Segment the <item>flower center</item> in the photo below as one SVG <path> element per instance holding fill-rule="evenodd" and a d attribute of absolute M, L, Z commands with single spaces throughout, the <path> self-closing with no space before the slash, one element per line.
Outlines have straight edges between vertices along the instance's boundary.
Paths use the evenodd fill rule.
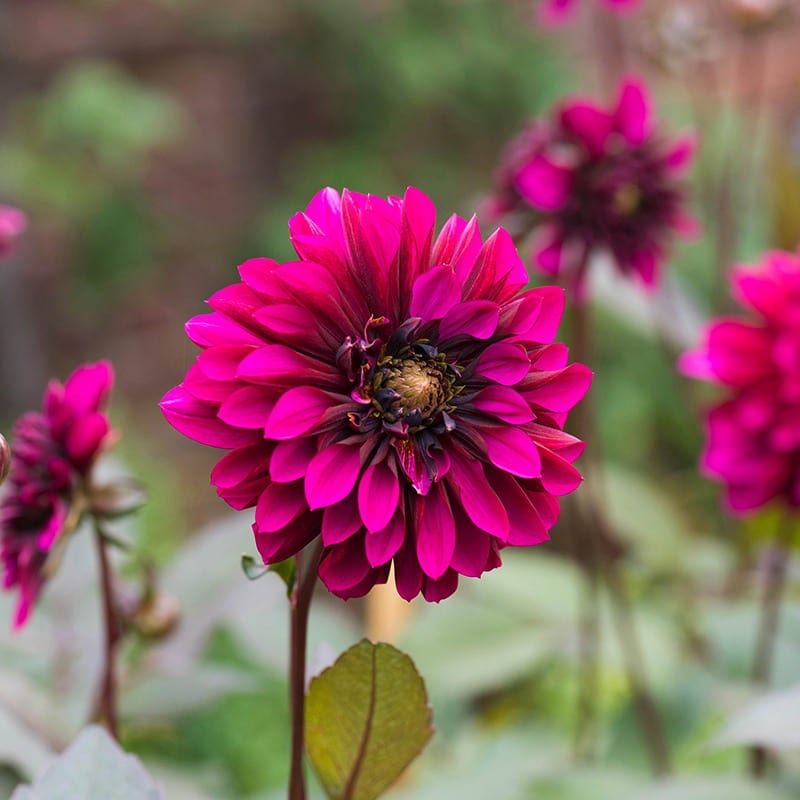
<path fill-rule="evenodd" d="M 620 216 L 630 216 L 638 210 L 641 200 L 641 191 L 635 184 L 624 184 L 615 190 L 613 197 L 613 204 L 615 209 Z"/>
<path fill-rule="evenodd" d="M 386 356 L 377 363 L 373 376 L 372 403 L 384 421 L 391 424 L 402 420 L 412 428 L 427 425 L 446 409 L 447 405 L 457 392 L 454 385 L 457 374 L 454 368 L 447 364 L 443 355 L 436 354 L 432 348 L 425 348 L 433 351 L 433 355 L 410 349 L 398 356 Z"/>

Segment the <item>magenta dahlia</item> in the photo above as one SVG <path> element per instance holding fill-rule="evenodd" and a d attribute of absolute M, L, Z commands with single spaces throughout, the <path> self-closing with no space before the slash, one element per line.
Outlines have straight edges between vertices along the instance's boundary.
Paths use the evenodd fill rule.
<path fill-rule="evenodd" d="M 212 481 L 221 496 L 236 509 L 255 506 L 254 538 L 265 564 L 287 559 L 320 535 L 324 549 L 318 573 L 330 591 L 343 598 L 364 595 L 374 584 L 386 581 L 393 562 L 399 595 L 438 601 L 455 591 L 459 574 L 476 577 L 500 564 L 499 550 L 506 545 L 532 545 L 544 541 L 559 512 L 558 496 L 576 489 L 582 478 L 573 464 L 584 444 L 561 430 L 567 413 L 587 390 L 592 375 L 584 365 L 567 365 L 567 348 L 553 341 L 563 309 L 563 292 L 554 286 L 523 291 L 529 278 L 508 234 L 500 229 L 483 243 L 476 223 L 453 215 L 436 237 L 434 204 L 412 187 L 401 200 L 324 189 L 290 223 L 291 240 L 300 260 L 284 263 L 255 258 L 239 267 L 242 282 L 222 289 L 208 300 L 213 312 L 190 320 L 187 333 L 202 351 L 182 382 L 161 401 L 165 416 L 176 429 L 203 444 L 230 449 L 213 470 Z"/>
<path fill-rule="evenodd" d="M 732 274 L 732 286 L 737 300 L 749 313 L 746 319 L 730 318 L 715 320 L 708 325 L 701 348 L 682 357 L 680 367 L 685 374 L 721 385 L 726 389 L 725 400 L 708 412 L 706 445 L 700 464 L 708 475 L 724 483 L 727 502 L 731 510 L 739 514 L 752 511 L 777 498 L 792 507 L 800 507 L 800 258 L 795 254 L 776 251 L 765 254 L 761 263 L 754 267 L 740 267 Z"/>
<path fill-rule="evenodd" d="M 541 23 L 548 26 L 556 26 L 564 23 L 573 14 L 577 0 L 542 0 L 538 7 L 538 18 Z M 639 4 L 639 0 L 601 0 L 602 4 L 611 10 L 622 12 L 634 9 Z"/>
<path fill-rule="evenodd" d="M 533 261 L 541 271 L 553 275 L 562 274 L 580 297 L 590 257 L 599 252 L 608 252 L 623 275 L 636 275 L 647 285 L 654 284 L 672 232 L 692 237 L 699 227 L 685 210 L 685 198 L 679 180 L 690 164 L 694 147 L 693 139 L 685 135 L 671 141 L 655 132 L 648 93 L 640 82 L 630 79 L 622 83 L 616 103 L 609 112 L 586 100 L 572 100 L 559 107 L 551 120 L 535 121 L 511 143 L 498 173 L 498 188 L 486 211 L 495 218 L 512 213 L 523 217 L 523 232 L 535 229 Z"/>
<path fill-rule="evenodd" d="M 27 218 L 23 211 L 9 206 L 0 205 L 0 256 L 6 255 L 12 248 L 16 240 L 25 230 L 27 226 Z"/>
<path fill-rule="evenodd" d="M 113 371 L 108 362 L 80 366 L 63 384 L 52 380 L 45 393 L 42 412 L 27 412 L 16 422 L 11 443 L 11 471 L 0 502 L 0 559 L 3 565 L 3 589 L 18 589 L 20 594 L 13 625 L 18 628 L 24 625 L 44 583 L 56 565 L 61 546 L 80 518 L 86 498 L 91 469 L 100 451 L 109 443 L 112 432 L 103 408 L 113 382 Z"/>

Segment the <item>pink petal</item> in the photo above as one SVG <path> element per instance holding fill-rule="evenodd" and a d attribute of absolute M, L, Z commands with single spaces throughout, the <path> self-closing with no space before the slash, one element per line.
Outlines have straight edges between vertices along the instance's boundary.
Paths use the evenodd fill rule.
<path fill-rule="evenodd" d="M 582 142 L 587 152 L 594 157 L 601 156 L 605 150 L 608 137 L 612 131 L 613 119 L 608 113 L 598 108 L 589 101 L 575 101 L 561 111 L 560 118 L 562 128 Z"/>
<path fill-rule="evenodd" d="M 271 445 L 261 441 L 250 446 L 235 449 L 221 458 L 214 467 L 211 474 L 211 484 L 222 489 L 231 488 L 243 482 L 258 472 L 266 472 L 269 465 Z"/>
<path fill-rule="evenodd" d="M 488 346 L 479 357 L 475 371 L 478 375 L 507 386 L 515 385 L 527 375 L 531 367 L 530 359 L 525 348 L 521 345 L 504 342 L 498 342 Z"/>
<path fill-rule="evenodd" d="M 474 524 L 483 530 L 504 540 L 509 531 L 509 520 L 501 501 L 487 480 L 483 468 L 479 462 L 465 457 L 453 457 L 448 483 L 459 496 L 462 506 Z"/>
<path fill-rule="evenodd" d="M 328 387 L 336 388 L 339 381 L 339 373 L 329 365 L 300 353 L 284 345 L 270 344 L 249 353 L 238 366 L 235 377 L 247 379 L 258 383 L 271 384 L 282 382 L 287 379 L 292 382 L 297 382 L 306 377 L 312 377 L 317 384 L 321 382 Z"/>
<path fill-rule="evenodd" d="M 108 436 L 110 429 L 108 420 L 104 414 L 98 412 L 82 415 L 70 428 L 67 434 L 65 445 L 69 457 L 72 463 L 85 469 L 97 454 L 104 440 Z"/>
<path fill-rule="evenodd" d="M 615 117 L 616 124 L 619 131 L 631 145 L 641 145 L 650 135 L 650 104 L 645 87 L 639 80 L 629 79 L 622 84 Z"/>
<path fill-rule="evenodd" d="M 462 285 L 456 277 L 454 270 L 448 266 L 439 266 L 419 276 L 413 284 L 410 309 L 411 316 L 418 317 L 425 322 L 442 318 L 455 304 L 460 302 L 462 297 Z"/>
<path fill-rule="evenodd" d="M 458 584 L 458 575 L 454 570 L 450 569 L 440 578 L 435 580 L 427 578 L 423 581 L 422 592 L 424 597 L 427 602 L 438 602 L 450 596 L 457 590 Z"/>
<path fill-rule="evenodd" d="M 358 505 L 361 517 L 368 531 L 377 531 L 383 529 L 395 514 L 400 496 L 400 486 L 395 467 L 385 460 L 377 464 L 373 464 L 367 468 L 362 477 L 358 489 Z"/>
<path fill-rule="evenodd" d="M 459 573 L 469 577 L 480 577 L 487 568 L 491 539 L 490 535 L 480 529 L 459 509 L 454 509 L 457 534 L 453 556 L 451 560 L 451 567 Z"/>
<path fill-rule="evenodd" d="M 317 453 L 317 441 L 312 437 L 306 437 L 281 441 L 275 447 L 270 462 L 270 475 L 273 481 L 280 483 L 285 483 L 294 481 L 304 477 L 310 462 Z"/>
<path fill-rule="evenodd" d="M 316 322 L 312 314 L 298 305 L 286 303 L 287 304 L 272 304 L 259 309 L 254 315 L 255 321 L 276 336 L 286 336 L 290 337 L 307 336 L 316 330 Z"/>
<path fill-rule="evenodd" d="M 439 331 L 440 341 L 456 336 L 465 335 L 482 340 L 489 339 L 496 331 L 499 318 L 499 308 L 496 303 L 485 300 L 472 300 L 455 305 L 449 310 L 440 323 Z"/>
<path fill-rule="evenodd" d="M 552 494 L 559 496 L 567 494 L 575 490 L 581 483 L 583 479 L 579 471 L 568 461 L 545 447 L 540 447 L 540 454 L 542 461 L 542 475 L 541 480 L 545 489 Z"/>
<path fill-rule="evenodd" d="M 254 386 L 245 386 L 235 391 L 227 397 L 220 407 L 218 415 L 222 421 L 234 427 L 249 429 L 263 429 L 276 403 L 276 391 Z"/>
<path fill-rule="evenodd" d="M 678 175 L 684 174 L 690 166 L 697 148 L 697 138 L 692 134 L 683 134 L 676 139 L 672 144 L 669 150 L 664 157 L 664 163 Z"/>
<path fill-rule="evenodd" d="M 427 576 L 434 579 L 441 577 L 449 567 L 454 551 L 456 534 L 452 511 L 445 491 L 441 484 L 437 484 L 426 498 L 418 497 L 416 502 L 417 524 L 417 556 L 420 566 Z"/>
<path fill-rule="evenodd" d="M 529 404 L 518 392 L 511 388 L 503 386 L 493 385 L 483 389 L 472 399 L 472 404 L 476 409 L 510 423 L 515 424 L 524 424 L 534 419 L 534 414 Z"/>
<path fill-rule="evenodd" d="M 574 363 L 549 375 L 553 376 L 535 386 L 532 390 L 525 392 L 525 399 L 530 403 L 551 411 L 564 412 L 571 410 L 584 396 L 590 387 L 593 377 L 592 371 L 582 364 Z"/>
<path fill-rule="evenodd" d="M 166 394 L 160 404 L 162 412 L 169 423 L 179 432 L 196 441 L 212 447 L 233 448 L 252 443 L 256 435 L 251 431 L 231 427 L 217 418 L 215 408 L 192 397 L 179 385 Z"/>
<path fill-rule="evenodd" d="M 298 481 L 291 484 L 283 484 L 271 483 L 260 496 L 256 508 L 255 518 L 257 529 L 263 533 L 268 533 L 278 531 L 284 528 L 300 516 L 307 509 L 302 482 Z"/>
<path fill-rule="evenodd" d="M 323 514 L 322 529 L 322 540 L 326 547 L 345 541 L 362 528 L 362 522 L 359 513 L 357 498 L 351 493 L 340 502 L 326 508 Z"/>
<path fill-rule="evenodd" d="M 541 476 L 541 460 L 536 446 L 529 435 L 518 428 L 504 426 L 492 428 L 482 426 L 479 430 L 486 445 L 489 460 L 497 467 L 510 473 L 525 478 L 532 478 Z"/>
<path fill-rule="evenodd" d="M 328 393 L 316 388 L 308 386 L 303 386 L 290 389 L 282 395 L 275 405 L 265 425 L 264 434 L 267 438 L 282 440 L 290 439 L 305 434 L 315 427 L 325 413 L 335 402 Z"/>
<path fill-rule="evenodd" d="M 570 196 L 573 178 L 573 170 L 555 163 L 544 155 L 538 154 L 527 163 L 517 174 L 515 180 L 516 188 L 523 199 L 535 208 L 541 211 L 550 213 L 559 211 L 564 207 Z"/>
<path fill-rule="evenodd" d="M 509 517 L 509 532 L 506 542 L 511 545 L 518 546 L 529 546 L 539 544 L 548 540 L 548 527 L 526 493 L 515 479 L 508 475 L 494 471 L 491 476 L 492 482 L 495 486 Z"/>
<path fill-rule="evenodd" d="M 113 369 L 109 361 L 101 361 L 95 364 L 86 364 L 76 369 L 64 384 L 64 403 L 75 413 L 82 413 L 88 411 L 97 411 L 106 399 L 113 385 L 114 379 Z"/>
<path fill-rule="evenodd" d="M 363 541 L 356 537 L 326 549 L 319 567 L 319 575 L 326 587 L 333 593 L 341 593 L 361 583 L 369 574 L 371 567 L 364 553 Z"/>
<path fill-rule="evenodd" d="M 311 510 L 333 505 L 346 497 L 354 487 L 360 471 L 360 447 L 335 443 L 325 448 L 315 456 L 310 463 L 305 478 L 305 492 Z"/>
<path fill-rule="evenodd" d="M 396 555 L 406 538 L 406 524 L 402 513 L 398 512 L 392 518 L 386 526 L 381 530 L 373 532 L 367 532 L 365 539 L 366 556 L 372 566 L 377 567 L 387 563 Z"/>

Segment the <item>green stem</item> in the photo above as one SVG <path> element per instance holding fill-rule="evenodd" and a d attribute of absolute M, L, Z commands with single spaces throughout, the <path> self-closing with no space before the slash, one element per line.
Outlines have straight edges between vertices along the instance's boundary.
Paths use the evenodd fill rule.
<path fill-rule="evenodd" d="M 782 600 L 784 595 L 794 529 L 793 521 L 787 514 L 780 524 L 769 559 L 761 605 L 761 611 L 751 674 L 751 680 L 755 685 L 766 686 L 769 682 L 772 671 Z M 768 757 L 766 748 L 759 746 L 753 746 L 750 751 L 750 773 L 755 778 L 763 778 L 766 772 Z"/>

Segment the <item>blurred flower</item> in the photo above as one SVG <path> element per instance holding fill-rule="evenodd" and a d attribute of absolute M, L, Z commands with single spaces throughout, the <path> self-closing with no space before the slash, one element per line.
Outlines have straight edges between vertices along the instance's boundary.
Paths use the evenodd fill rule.
<path fill-rule="evenodd" d="M 726 5 L 742 28 L 747 31 L 756 31 L 767 27 L 780 20 L 783 15 L 791 10 L 792 3 L 788 0 L 727 0 Z"/>
<path fill-rule="evenodd" d="M 687 135 L 669 141 L 655 132 L 650 104 L 643 84 L 629 79 L 622 83 L 616 103 L 609 112 L 586 100 L 576 99 L 563 104 L 549 121 L 535 121 L 510 145 L 498 175 L 498 190 L 486 209 L 494 217 L 523 210 L 535 214 L 527 227 L 535 227 L 534 264 L 547 274 L 564 274 L 579 297 L 591 255 L 606 250 L 624 275 L 636 274 L 647 285 L 655 284 L 671 231 L 694 236 L 698 224 L 684 211 L 685 199 L 678 181 L 691 162 L 695 141 Z"/>
<path fill-rule="evenodd" d="M 538 7 L 538 18 L 540 23 L 547 26 L 556 26 L 562 24 L 571 16 L 575 9 L 576 0 L 543 0 Z M 612 10 L 620 12 L 631 10 L 639 5 L 639 0 L 599 0 L 603 5 Z"/>
<path fill-rule="evenodd" d="M 680 367 L 685 374 L 722 385 L 727 389 L 724 401 L 710 410 L 707 420 L 707 443 L 700 462 L 706 474 L 725 483 L 727 503 L 735 513 L 754 511 L 773 499 L 781 499 L 794 508 L 800 506 L 800 257 L 791 253 L 774 251 L 766 254 L 759 266 L 738 268 L 732 275 L 732 285 L 737 300 L 749 313 L 746 319 L 719 319 L 708 324 L 701 348 L 682 357 Z"/>
<path fill-rule="evenodd" d="M 45 393 L 42 412 L 28 412 L 17 421 L 13 431 L 11 469 L 8 485 L 0 501 L 0 558 L 4 566 L 3 589 L 19 588 L 19 598 L 14 623 L 17 628 L 24 625 L 43 584 L 56 567 L 66 536 L 77 525 L 84 507 L 90 471 L 99 453 L 110 440 L 111 430 L 103 408 L 113 382 L 112 367 L 107 361 L 79 367 L 63 384 L 52 380 Z"/>
<path fill-rule="evenodd" d="M 265 564 L 287 560 L 320 535 L 324 549 L 318 573 L 330 591 L 343 598 L 363 595 L 375 584 L 386 581 L 393 561 L 398 594 L 409 600 L 421 592 L 428 601 L 439 601 L 456 590 L 459 574 L 476 577 L 500 564 L 499 550 L 506 545 L 535 545 L 545 540 L 560 511 L 557 497 L 576 489 L 582 478 L 573 464 L 584 444 L 561 430 L 567 413 L 587 390 L 592 375 L 584 365 L 567 365 L 567 348 L 553 341 L 563 310 L 563 292 L 554 286 L 523 291 L 529 278 L 508 234 L 500 229 L 482 243 L 476 220 L 452 216 L 435 237 L 435 210 L 429 198 L 411 187 L 402 200 L 325 189 L 290 221 L 290 236 L 300 260 L 281 264 L 265 258 L 248 261 L 239 268 L 243 282 L 222 289 L 208 300 L 214 312 L 191 319 L 186 332 L 202 351 L 182 383 L 163 398 L 162 409 L 174 428 L 203 444 L 230 449 L 211 473 L 219 494 L 235 509 L 255 506 L 254 538 Z"/>
<path fill-rule="evenodd" d="M 0 256 L 6 255 L 12 248 L 16 240 L 24 231 L 27 227 L 27 217 L 23 212 L 10 206 L 0 205 Z"/>

